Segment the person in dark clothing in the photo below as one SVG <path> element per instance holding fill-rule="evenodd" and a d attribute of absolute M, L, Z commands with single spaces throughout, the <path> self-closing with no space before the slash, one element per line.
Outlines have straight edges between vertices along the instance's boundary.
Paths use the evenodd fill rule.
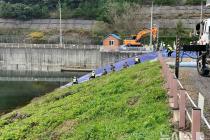
<path fill-rule="evenodd" d="M 112 63 L 110 66 L 111 67 L 111 71 L 115 72 L 113 71 L 115 71 L 115 67 Z"/>
<path fill-rule="evenodd" d="M 127 62 L 125 62 L 123 66 L 123 68 L 128 68 L 129 66 Z"/>
<path fill-rule="evenodd" d="M 73 80 L 73 85 L 76 84 L 78 84 L 78 80 L 77 77 L 74 77 Z"/>
<path fill-rule="evenodd" d="M 169 44 L 167 49 L 168 55 L 168 57 L 172 57 L 171 56 L 173 52 L 173 48 L 172 47 L 171 48 Z"/>
<path fill-rule="evenodd" d="M 106 75 L 108 73 L 106 69 L 105 68 L 102 74 L 102 75 Z"/>
<path fill-rule="evenodd" d="M 94 79 L 96 76 L 95 71 L 92 71 L 91 75 L 89 79 Z"/>
<path fill-rule="evenodd" d="M 137 55 L 134 60 L 135 62 L 135 64 L 137 64 L 141 63 L 141 61 Z"/>

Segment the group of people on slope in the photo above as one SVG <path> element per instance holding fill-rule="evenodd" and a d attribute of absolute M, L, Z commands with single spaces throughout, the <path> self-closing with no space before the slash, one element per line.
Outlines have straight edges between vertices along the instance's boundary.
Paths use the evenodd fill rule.
<path fill-rule="evenodd" d="M 134 64 L 138 64 L 142 62 L 141 61 L 139 57 L 137 55 L 134 60 Z M 89 80 L 92 79 L 96 78 L 96 74 L 95 71 L 92 71 L 91 76 L 90 74 Z M 76 76 L 73 78 L 73 82 L 71 83 L 75 84 L 78 84 L 78 80 Z M 113 72 L 115 72 L 115 67 L 112 63 L 110 66 L 110 70 Z M 129 67 L 129 65 L 126 61 L 123 65 L 123 67 L 124 69 Z M 108 73 L 106 69 L 105 68 L 102 74 L 103 75 L 109 74 Z"/>

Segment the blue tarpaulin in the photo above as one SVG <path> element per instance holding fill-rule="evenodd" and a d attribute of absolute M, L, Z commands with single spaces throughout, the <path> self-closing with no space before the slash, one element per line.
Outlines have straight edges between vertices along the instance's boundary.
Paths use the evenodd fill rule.
<path fill-rule="evenodd" d="M 126 61 L 130 67 L 131 66 L 134 65 L 135 61 L 134 63 L 134 58 L 136 57 L 132 57 L 132 58 L 125 59 L 113 64 L 115 67 L 115 71 L 118 71 L 122 69 L 124 64 L 125 64 Z M 140 58 L 141 62 L 143 62 L 155 59 L 158 56 L 156 52 L 152 52 L 154 53 L 150 53 L 138 56 Z M 108 65 L 107 66 L 96 69 L 95 74 L 96 72 L 96 76 L 101 76 L 105 68 L 109 74 L 111 71 L 111 67 L 112 66 Z M 90 74 L 87 74 L 83 76 L 79 78 L 78 79 L 78 83 L 81 83 L 89 80 Z M 62 87 L 68 87 L 72 85 L 72 83 L 70 83 L 68 84 Z"/>
<path fill-rule="evenodd" d="M 134 65 L 134 57 L 131 58 L 128 58 L 120 61 L 112 65 L 116 66 L 115 67 L 115 70 L 118 71 L 122 69 L 124 64 L 125 64 L 126 61 L 130 67 L 131 66 Z M 141 62 L 143 62 L 155 59 L 158 56 L 156 52 L 151 52 L 153 53 L 150 53 L 138 56 L 140 58 Z M 183 58 L 197 58 L 197 56 L 195 52 L 185 52 L 181 51 L 180 53 L 180 57 Z M 95 72 L 97 77 L 101 76 L 105 68 L 109 74 L 111 71 L 111 67 L 112 66 L 108 65 L 107 66 L 96 69 L 96 71 Z M 87 74 L 79 78 L 78 79 L 78 83 L 81 83 L 89 80 L 90 76 L 90 72 L 89 74 Z M 162 53 L 163 56 L 166 57 L 167 57 L 167 51 L 165 50 L 163 50 Z M 171 57 L 175 58 L 176 57 L 176 53 L 175 51 L 173 52 Z M 68 87 L 72 85 L 72 83 L 70 83 L 64 86 L 62 87 Z"/>
<path fill-rule="evenodd" d="M 197 58 L 197 56 L 196 52 L 186 52 L 180 51 L 180 57 L 183 58 L 191 58 L 189 57 L 193 58 Z M 163 57 L 167 57 L 168 55 L 167 50 L 163 50 L 162 53 Z M 171 57 L 174 58 L 176 58 L 176 51 L 173 52 Z"/>

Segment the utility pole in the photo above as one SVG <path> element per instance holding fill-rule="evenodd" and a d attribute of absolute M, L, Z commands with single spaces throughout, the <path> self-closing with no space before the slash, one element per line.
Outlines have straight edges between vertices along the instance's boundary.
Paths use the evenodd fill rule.
<path fill-rule="evenodd" d="M 151 21 L 150 34 L 150 48 L 151 46 L 153 51 L 154 49 L 153 47 L 152 44 L 153 46 L 152 41 L 152 34 L 153 20 L 153 1 L 152 1 L 151 14 Z"/>
<path fill-rule="evenodd" d="M 158 30 L 157 35 L 157 41 L 156 50 L 159 50 L 159 24 L 157 27 Z"/>
<path fill-rule="evenodd" d="M 201 24 L 203 17 L 203 0 L 201 0 L 201 9 L 200 22 Z M 199 38 L 201 38 L 201 32 L 203 31 L 200 31 Z M 202 30 L 202 29 L 201 28 L 201 30 Z"/>
<path fill-rule="evenodd" d="M 61 1 L 59 0 L 59 7 L 60 21 L 60 47 L 62 47 L 63 43 L 62 30 L 62 11 L 61 7 L 62 9 L 61 5 Z"/>
<path fill-rule="evenodd" d="M 201 0 L 201 11 L 200 20 L 202 23 L 203 15 L 203 0 Z"/>

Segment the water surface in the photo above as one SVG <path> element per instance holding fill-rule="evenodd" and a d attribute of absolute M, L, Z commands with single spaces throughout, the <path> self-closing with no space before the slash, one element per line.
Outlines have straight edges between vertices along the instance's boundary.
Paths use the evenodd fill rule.
<path fill-rule="evenodd" d="M 36 97 L 41 96 L 52 91 L 57 88 L 66 84 L 71 81 L 72 77 L 75 76 L 79 77 L 80 76 L 85 74 L 85 73 L 57 72 L 25 72 L 5 71 L 0 71 L 0 115 L 11 111 L 14 109 L 21 107 L 29 103 L 32 99 Z"/>

